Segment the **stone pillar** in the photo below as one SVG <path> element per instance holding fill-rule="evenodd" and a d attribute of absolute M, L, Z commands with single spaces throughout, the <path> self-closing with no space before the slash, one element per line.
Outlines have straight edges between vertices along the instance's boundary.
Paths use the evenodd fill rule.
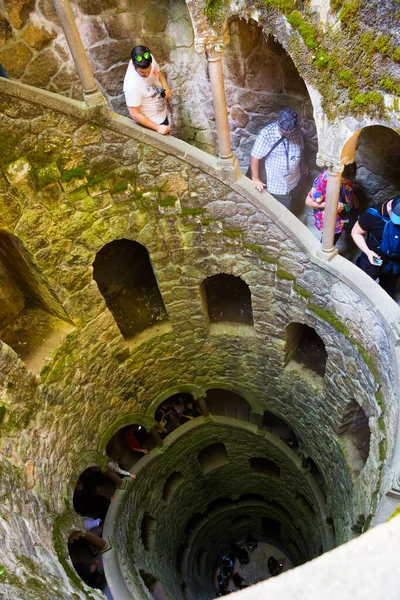
<path fill-rule="evenodd" d="M 335 166 L 330 166 L 327 171 L 327 178 L 326 197 L 324 213 L 324 221 L 322 245 L 323 252 L 335 255 L 337 252 L 334 247 L 334 238 L 337 213 L 341 181 L 341 176 L 344 166 L 342 165 Z"/>
<path fill-rule="evenodd" d="M 108 544 L 106 540 L 96 535 L 89 531 L 85 531 L 83 535 L 84 539 L 90 544 L 98 548 L 103 552 L 109 548 Z"/>
<path fill-rule="evenodd" d="M 210 414 L 207 406 L 206 401 L 204 396 L 201 396 L 197 398 L 197 400 L 199 404 L 200 409 L 204 417 L 206 417 Z"/>
<path fill-rule="evenodd" d="M 53 0 L 54 6 L 62 27 L 75 63 L 76 68 L 82 84 L 85 100 L 89 105 L 96 104 L 101 104 L 105 103 L 105 99 L 98 88 L 93 76 L 76 24 L 72 11 L 69 0 Z"/>
<path fill-rule="evenodd" d="M 159 447 L 163 446 L 163 441 L 158 432 L 155 426 L 150 430 L 150 434 L 157 447 Z"/>
<path fill-rule="evenodd" d="M 229 127 L 225 92 L 222 67 L 222 54 L 225 48 L 222 42 L 215 40 L 202 40 L 198 39 L 195 43 L 196 52 L 200 54 L 205 53 L 207 58 L 215 117 L 220 159 L 230 159 L 233 155 L 231 147 Z"/>
<path fill-rule="evenodd" d="M 123 479 L 119 477 L 117 473 L 107 467 L 106 470 L 106 474 L 113 482 L 116 486 L 117 489 L 122 489 L 125 487 L 125 483 Z"/>

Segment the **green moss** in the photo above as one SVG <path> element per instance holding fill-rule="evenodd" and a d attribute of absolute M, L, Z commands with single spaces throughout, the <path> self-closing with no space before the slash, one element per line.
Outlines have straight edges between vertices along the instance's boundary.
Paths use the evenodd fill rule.
<path fill-rule="evenodd" d="M 348 25 L 354 20 L 361 5 L 361 0 L 351 0 L 344 3 L 339 16 L 340 21 L 344 25 Z"/>
<path fill-rule="evenodd" d="M 281 269 L 278 269 L 276 272 L 276 276 L 280 279 L 286 280 L 293 281 L 295 280 L 295 276 L 288 272 Z"/>
<path fill-rule="evenodd" d="M 204 218 L 201 220 L 201 224 L 204 226 L 207 226 L 214 221 L 213 220 L 213 219 L 208 218 Z"/>
<path fill-rule="evenodd" d="M 177 200 L 177 198 L 172 196 L 167 196 L 167 197 L 162 199 L 159 201 L 159 205 L 163 207 L 173 206 L 176 204 Z"/>
<path fill-rule="evenodd" d="M 122 191 L 126 191 L 128 188 L 128 183 L 124 182 L 120 182 L 120 183 L 115 184 L 111 190 L 112 193 L 114 193 Z"/>
<path fill-rule="evenodd" d="M 392 54 L 392 45 L 388 37 L 382 35 L 375 39 L 373 46 L 374 50 L 378 52 L 383 56 L 388 56 Z"/>
<path fill-rule="evenodd" d="M 392 59 L 396 62 L 400 62 L 400 47 L 394 49 L 392 55 Z"/>
<path fill-rule="evenodd" d="M 343 0 L 330 0 L 330 7 L 332 12 L 336 12 L 341 8 L 343 4 Z"/>
<path fill-rule="evenodd" d="M 389 521 L 400 514 L 400 503 L 397 507 L 387 520 L 387 522 Z"/>
<path fill-rule="evenodd" d="M 325 68 L 329 65 L 330 61 L 329 55 L 323 50 L 317 50 L 313 61 L 316 66 L 321 69 Z"/>
<path fill-rule="evenodd" d="M 368 352 L 350 333 L 346 326 L 332 313 L 313 303 L 308 303 L 308 309 L 315 313 L 322 319 L 334 327 L 337 331 L 341 333 L 355 346 L 362 357 L 366 365 L 369 369 L 374 377 L 379 386 L 381 383 L 381 379 L 377 368 L 374 362 L 371 358 Z"/>
<path fill-rule="evenodd" d="M 39 168 L 34 170 L 33 175 L 37 185 L 39 188 L 43 188 L 52 183 L 60 179 L 60 173 L 57 167 L 57 165 L 53 163 L 45 167 Z"/>
<path fill-rule="evenodd" d="M 351 110 L 356 110 L 361 107 L 364 109 L 364 112 L 370 112 L 377 111 L 380 113 L 382 113 L 384 109 L 384 101 L 383 97 L 380 93 L 376 91 L 371 91 L 373 92 L 361 93 L 356 95 L 352 100 L 350 106 Z"/>
<path fill-rule="evenodd" d="M 4 418 L 6 410 L 6 407 L 3 405 L 1 405 L 0 408 L 0 424 L 1 424 Z"/>
<path fill-rule="evenodd" d="M 309 291 L 296 284 L 294 284 L 293 287 L 294 291 L 300 296 L 306 298 L 310 298 L 312 297 L 312 293 Z"/>
<path fill-rule="evenodd" d="M 379 443 L 379 458 L 382 463 L 384 463 L 386 459 L 387 455 L 387 442 L 386 438 L 383 438 Z"/>
<path fill-rule="evenodd" d="M 264 6 L 267 8 L 271 8 L 269 7 L 275 8 L 283 12 L 287 11 L 291 11 L 295 9 L 296 5 L 296 4 L 295 0 L 264 0 Z"/>
<path fill-rule="evenodd" d="M 232 229 L 230 230 L 223 230 L 222 234 L 226 237 L 234 239 L 234 238 L 238 238 L 241 236 L 241 232 L 236 230 L 232 230 Z"/>
<path fill-rule="evenodd" d="M 203 208 L 183 208 L 181 212 L 182 215 L 191 216 L 197 216 L 202 214 L 203 212 Z"/>
<path fill-rule="evenodd" d="M 379 85 L 383 90 L 391 94 L 395 95 L 400 96 L 400 82 L 397 81 L 390 77 L 385 77 L 380 80 Z"/>
<path fill-rule="evenodd" d="M 243 243 L 243 248 L 248 250 L 256 254 L 259 254 L 263 252 L 263 248 L 260 246 L 255 244 L 247 243 Z"/>
<path fill-rule="evenodd" d="M 315 29 L 311 24 L 304 20 L 302 15 L 299 11 L 295 10 L 290 13 L 287 17 L 287 20 L 292 27 L 297 28 L 305 44 L 308 48 L 313 49 L 317 48 L 318 44 L 317 37 L 317 33 Z"/>
<path fill-rule="evenodd" d="M 61 180 L 66 182 L 71 180 L 75 178 L 81 178 L 85 176 L 85 170 L 83 166 L 79 166 L 71 170 L 63 172 L 61 176 Z"/>
<path fill-rule="evenodd" d="M 271 264 L 278 264 L 278 260 L 274 258 L 270 257 L 266 255 L 260 255 L 259 258 L 262 261 Z"/>
<path fill-rule="evenodd" d="M 107 175 L 97 175 L 88 180 L 87 184 L 91 186 L 100 183 L 106 179 L 107 177 Z"/>
<path fill-rule="evenodd" d="M 224 17 L 225 12 L 228 6 L 227 0 L 206 0 L 204 9 L 204 13 L 208 21 L 212 25 L 222 24 Z"/>
<path fill-rule="evenodd" d="M 375 399 L 379 407 L 380 406 L 382 409 L 384 406 L 384 402 L 383 397 L 381 391 L 376 391 L 375 394 Z"/>

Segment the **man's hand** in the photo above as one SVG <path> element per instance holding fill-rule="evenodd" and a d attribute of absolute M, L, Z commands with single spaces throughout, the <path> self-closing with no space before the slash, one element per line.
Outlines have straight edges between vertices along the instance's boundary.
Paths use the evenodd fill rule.
<path fill-rule="evenodd" d="M 136 474 L 131 473 L 130 476 L 132 479 L 136 479 Z"/>
<path fill-rule="evenodd" d="M 344 204 L 342 202 L 338 202 L 338 212 L 342 212 L 344 209 Z"/>
<path fill-rule="evenodd" d="M 264 190 L 264 186 L 263 182 L 259 179 L 253 178 L 252 181 L 255 188 L 256 189 L 260 192 Z"/>
<path fill-rule="evenodd" d="M 170 131 L 171 127 L 168 125 L 164 125 L 160 124 L 162 125 L 158 125 L 156 130 L 159 134 L 163 135 L 167 135 Z"/>
<path fill-rule="evenodd" d="M 165 89 L 165 98 L 168 99 L 170 98 L 172 94 L 171 89 L 167 86 L 163 89 Z"/>

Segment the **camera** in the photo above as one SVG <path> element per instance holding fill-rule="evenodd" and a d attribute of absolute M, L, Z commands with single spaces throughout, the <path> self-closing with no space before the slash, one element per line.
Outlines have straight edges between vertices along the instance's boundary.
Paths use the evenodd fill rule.
<path fill-rule="evenodd" d="M 165 98 L 166 96 L 166 90 L 163 88 L 158 88 L 157 87 L 156 92 L 161 98 Z"/>

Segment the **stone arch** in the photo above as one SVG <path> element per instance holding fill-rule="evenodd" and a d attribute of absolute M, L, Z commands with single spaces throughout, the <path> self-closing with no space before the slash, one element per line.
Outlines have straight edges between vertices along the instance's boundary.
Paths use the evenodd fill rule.
<path fill-rule="evenodd" d="M 11 347 L 31 371 L 36 372 L 40 371 L 49 353 L 60 345 L 66 334 L 73 329 L 72 324 L 60 302 L 35 265 L 30 254 L 16 235 L 0 229 L 0 339 Z"/>
<path fill-rule="evenodd" d="M 225 32 L 228 43 L 224 56 L 224 75 L 229 113 L 232 144 L 234 150 L 237 155 L 243 172 L 247 169 L 251 150 L 257 133 L 267 124 L 274 121 L 279 111 L 287 106 L 297 111 L 303 127 L 307 144 L 307 160 L 311 168 L 315 168 L 315 157 L 317 149 L 316 129 L 313 117 L 313 105 L 306 85 L 286 49 L 254 19 L 243 20 L 239 15 L 233 15 L 225 23 Z"/>
<path fill-rule="evenodd" d="M 107 444 L 106 453 L 111 459 L 121 465 L 124 470 L 130 471 L 133 466 L 142 458 L 150 452 L 155 446 L 155 442 L 152 438 L 150 431 L 144 426 L 139 423 L 132 423 L 123 426 L 115 432 Z"/>
<path fill-rule="evenodd" d="M 148 251 L 143 245 L 135 241 L 127 239 L 118 239 L 107 244 L 99 250 L 93 263 L 93 277 L 116 323 L 125 339 L 129 340 L 141 332 L 159 324 L 168 318 Z"/>
<path fill-rule="evenodd" d="M 183 394 L 186 393 L 191 394 L 195 398 L 199 398 L 202 394 L 200 388 L 194 385 L 190 384 L 182 384 L 182 385 L 170 387 L 165 390 L 157 395 L 149 405 L 145 414 L 154 421 L 154 416 L 155 412 L 162 401 L 181 393 Z"/>
<path fill-rule="evenodd" d="M 219 442 L 207 446 L 200 451 L 197 457 L 199 463 L 202 470 L 205 475 L 216 469 L 229 463 L 228 457 L 224 443 L 217 443 Z"/>
<path fill-rule="evenodd" d="M 135 413 L 129 413 L 120 417 L 110 425 L 108 427 L 101 436 L 99 443 L 99 452 L 104 452 L 106 448 L 108 443 L 118 430 L 126 426 L 133 424 L 137 424 L 141 425 L 150 431 L 150 430 L 154 424 L 154 420 L 149 416 L 142 413 L 137 412 Z"/>
<path fill-rule="evenodd" d="M 76 513 L 87 517 L 99 518 L 104 522 L 109 507 L 111 502 L 110 498 L 114 495 L 116 488 L 115 483 L 103 471 L 98 465 L 91 465 L 84 470 L 80 475 L 74 490 L 72 504 Z"/>
<path fill-rule="evenodd" d="M 253 316 L 251 300 L 251 292 L 248 285 L 241 277 L 230 274 L 222 273 L 218 273 L 207 278 L 200 284 L 200 292 L 206 317 L 208 322 L 211 326 L 222 323 L 234 323 L 242 325 L 253 325 Z"/>
<path fill-rule="evenodd" d="M 294 450 L 297 450 L 299 445 L 299 437 L 290 424 L 286 420 L 272 412 L 265 410 L 262 416 L 262 426 L 270 432 L 278 437 L 286 444 Z"/>
<path fill-rule="evenodd" d="M 178 393 L 163 399 L 154 412 L 155 427 L 159 435 L 164 438 L 170 433 L 182 425 L 194 420 L 202 414 L 194 396 L 190 392 Z"/>
<path fill-rule="evenodd" d="M 261 426 L 261 415 L 253 414 L 251 404 L 241 395 L 235 391 L 227 389 L 223 387 L 211 387 L 207 389 L 205 396 L 205 400 L 208 410 L 214 415 L 218 415 L 238 419 L 256 424 Z"/>

